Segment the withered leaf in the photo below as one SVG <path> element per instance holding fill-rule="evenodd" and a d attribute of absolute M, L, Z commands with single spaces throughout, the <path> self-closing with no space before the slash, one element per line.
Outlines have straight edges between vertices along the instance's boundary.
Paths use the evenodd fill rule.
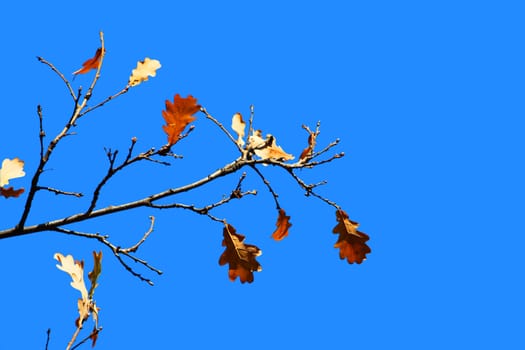
<path fill-rule="evenodd" d="M 3 160 L 2 165 L 0 169 L 0 188 L 8 184 L 9 184 L 9 180 L 25 176 L 25 172 L 23 170 L 24 162 L 18 158 L 13 158 L 12 160 L 7 158 Z"/>
<path fill-rule="evenodd" d="M 293 225 L 288 221 L 290 220 L 290 216 L 286 216 L 286 212 L 281 208 L 279 210 L 279 215 L 276 223 L 277 229 L 273 232 L 272 237 L 274 240 L 279 241 L 286 237 L 288 233 L 289 228 Z"/>
<path fill-rule="evenodd" d="M 6 198 L 13 197 L 15 198 L 20 196 L 24 191 L 24 188 L 21 188 L 16 190 L 15 191 L 13 187 L 4 188 L 0 187 L 0 195 Z"/>
<path fill-rule="evenodd" d="M 197 104 L 197 99 L 190 95 L 188 97 L 184 98 L 177 94 L 175 94 L 173 103 L 168 100 L 165 101 L 166 109 L 162 111 L 162 115 L 167 125 L 163 125 L 163 129 L 168 136 L 168 142 L 171 147 L 173 145 L 178 141 L 181 134 L 188 124 L 197 119 L 192 115 L 200 110 L 200 105 Z"/>
<path fill-rule="evenodd" d="M 317 132 L 313 132 L 305 126 L 302 127 L 306 129 L 309 134 L 308 141 L 308 147 L 305 148 L 302 152 L 300 156 L 299 161 L 302 162 L 308 161 L 312 157 L 313 153 L 316 143 L 316 138 L 318 134 Z"/>
<path fill-rule="evenodd" d="M 256 257 L 261 255 L 262 253 L 260 249 L 254 245 L 246 244 L 244 242 L 245 236 L 237 233 L 234 227 L 226 223 L 223 232 L 223 240 L 222 245 L 226 247 L 219 260 L 221 266 L 227 263 L 229 264 L 229 280 L 234 281 L 238 276 L 242 284 L 244 282 L 252 283 L 254 279 L 253 272 L 256 271 L 258 272 L 262 270 L 261 265 L 256 261 Z"/>
<path fill-rule="evenodd" d="M 75 75 L 88 73 L 89 71 L 93 69 L 97 69 L 102 55 L 102 48 L 98 48 L 94 56 L 83 63 L 81 68 L 74 72 L 72 73 Z"/>
<path fill-rule="evenodd" d="M 91 282 L 91 286 L 89 292 L 89 298 L 92 299 L 95 290 L 98 286 L 98 282 L 97 282 L 102 270 L 101 262 L 102 258 L 102 252 L 101 250 L 98 254 L 96 251 L 93 251 L 94 263 L 93 269 L 92 271 L 88 273 L 88 277 Z"/>
<path fill-rule="evenodd" d="M 60 253 L 55 253 L 53 257 L 61 263 L 56 265 L 57 268 L 69 274 L 72 279 L 71 286 L 76 289 L 80 291 L 82 298 L 81 300 L 86 301 L 88 300 L 88 294 L 87 289 L 84 282 L 84 265 L 83 261 L 75 261 L 72 255 L 65 256 Z"/>
<path fill-rule="evenodd" d="M 332 233 L 339 234 L 338 239 L 334 246 L 336 248 L 340 248 L 339 255 L 341 259 L 347 259 L 348 263 L 357 263 L 359 264 L 366 259 L 366 255 L 372 251 L 365 242 L 369 240 L 369 236 L 364 233 L 357 230 L 359 224 L 349 219 L 347 213 L 340 209 L 336 211 L 336 218 L 338 223 L 334 228 Z"/>
<path fill-rule="evenodd" d="M 237 133 L 238 137 L 237 144 L 242 147 L 245 143 L 244 138 L 245 134 L 245 130 L 246 124 L 242 117 L 243 116 L 239 113 L 235 113 L 232 118 L 232 124 L 231 126 L 233 130 Z"/>
<path fill-rule="evenodd" d="M 161 66 L 160 61 L 146 57 L 143 61 L 138 61 L 136 68 L 132 70 L 132 74 L 129 78 L 128 85 L 130 86 L 134 86 L 138 85 L 144 81 L 147 81 L 149 76 L 154 77 L 156 76 L 156 72 Z"/>
<path fill-rule="evenodd" d="M 275 136 L 268 134 L 265 140 L 261 137 L 262 133 L 261 130 L 255 130 L 249 138 L 249 147 L 253 150 L 256 155 L 262 159 L 271 159 L 285 161 L 294 159 L 294 156 L 285 152 L 281 147 L 276 144 Z"/>

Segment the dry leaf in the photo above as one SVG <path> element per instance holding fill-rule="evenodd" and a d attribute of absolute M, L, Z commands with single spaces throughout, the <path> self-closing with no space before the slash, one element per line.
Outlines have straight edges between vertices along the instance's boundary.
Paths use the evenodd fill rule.
<path fill-rule="evenodd" d="M 317 132 L 313 132 L 310 130 L 305 126 L 302 127 L 306 129 L 309 134 L 308 141 L 308 147 L 303 150 L 300 156 L 299 161 L 301 162 L 305 162 L 311 159 L 316 143 L 316 138 L 318 134 Z"/>
<path fill-rule="evenodd" d="M 161 68 L 161 63 L 157 60 L 146 57 L 143 61 L 137 62 L 137 67 L 132 70 L 132 74 L 129 78 L 128 85 L 130 86 L 134 86 L 138 85 L 142 82 L 148 80 L 148 76 L 155 77 L 157 69 Z"/>
<path fill-rule="evenodd" d="M 369 236 L 364 233 L 357 230 L 359 224 L 349 219 L 348 214 L 344 211 L 340 209 L 336 211 L 336 218 L 338 223 L 334 228 L 332 233 L 339 234 L 338 239 L 334 246 L 336 248 L 340 248 L 339 255 L 341 259 L 347 259 L 348 263 L 356 263 L 360 264 L 364 260 L 366 260 L 366 254 L 370 253 L 371 249 L 364 243 L 369 240 Z"/>
<path fill-rule="evenodd" d="M 272 237 L 274 240 L 279 241 L 286 237 L 288 233 L 289 228 L 293 225 L 288 221 L 290 220 L 290 216 L 286 216 L 286 215 L 285 211 L 281 208 L 279 210 L 279 215 L 276 223 L 277 229 L 273 232 Z"/>
<path fill-rule="evenodd" d="M 0 169 L 0 188 L 8 184 L 9 184 L 9 180 L 25 176 L 25 172 L 23 171 L 24 161 L 20 160 L 19 158 L 15 158 L 11 160 L 7 158 L 2 161 L 2 166 Z"/>
<path fill-rule="evenodd" d="M 243 119 L 241 114 L 239 113 L 235 113 L 232 118 L 232 124 L 231 126 L 233 130 L 237 133 L 238 137 L 237 144 L 242 147 L 245 143 L 244 138 L 245 134 L 245 130 L 246 124 Z"/>
<path fill-rule="evenodd" d="M 81 292 L 83 302 L 88 300 L 88 293 L 84 281 L 84 265 L 83 261 L 75 261 L 72 255 L 65 256 L 60 253 L 56 253 L 53 257 L 61 263 L 57 264 L 57 268 L 69 274 L 72 279 L 71 286 Z"/>
<path fill-rule="evenodd" d="M 168 142 L 170 146 L 175 144 L 179 139 L 180 135 L 188 124 L 195 120 L 196 118 L 191 116 L 200 110 L 200 105 L 197 104 L 197 100 L 189 94 L 187 98 L 183 98 L 177 93 L 174 98 L 174 102 L 172 103 L 168 100 L 166 100 L 166 110 L 162 110 L 162 115 L 166 122 L 166 125 L 163 125 L 163 129 L 168 136 Z"/>
<path fill-rule="evenodd" d="M 24 189 L 22 188 L 16 190 L 15 191 L 13 187 L 5 188 L 0 187 L 0 195 L 6 198 L 13 197 L 19 197 L 24 191 Z"/>
<path fill-rule="evenodd" d="M 102 48 L 98 48 L 95 54 L 95 56 L 87 60 L 82 64 L 82 68 L 81 68 L 76 71 L 72 73 L 75 75 L 80 74 L 84 74 L 88 72 L 93 69 L 97 69 L 99 65 L 102 54 Z"/>
<path fill-rule="evenodd" d="M 258 272 L 262 270 L 261 265 L 255 259 L 262 254 L 261 250 L 256 246 L 243 243 L 245 236 L 241 234 L 237 234 L 235 228 L 229 224 L 225 224 L 223 231 L 223 240 L 222 245 L 226 247 L 219 260 L 221 266 L 227 263 L 229 264 L 229 280 L 234 281 L 238 276 L 242 284 L 246 282 L 251 283 L 254 279 L 253 272 L 256 271 Z"/>
<path fill-rule="evenodd" d="M 88 277 L 91 283 L 91 286 L 88 294 L 90 299 L 92 299 L 95 290 L 98 286 L 98 285 L 97 281 L 101 273 L 102 269 L 101 265 L 102 255 L 102 250 L 98 253 L 94 251 L 93 250 L 94 264 L 93 269 L 92 271 L 88 273 Z"/>
<path fill-rule="evenodd" d="M 276 144 L 275 136 L 268 134 L 266 140 L 262 139 L 261 134 L 262 134 L 261 130 L 255 130 L 248 140 L 250 148 L 254 150 L 254 153 L 262 159 L 269 159 L 285 161 L 294 159 L 294 156 L 285 152 L 281 147 Z"/>

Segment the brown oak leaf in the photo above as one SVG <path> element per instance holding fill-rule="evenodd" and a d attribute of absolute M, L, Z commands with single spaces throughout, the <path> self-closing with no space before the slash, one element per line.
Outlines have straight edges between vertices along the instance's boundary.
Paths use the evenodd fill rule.
<path fill-rule="evenodd" d="M 244 242 L 245 236 L 237 233 L 234 227 L 226 223 L 223 232 L 223 240 L 222 245 L 226 247 L 219 260 L 219 265 L 229 264 L 229 278 L 232 282 L 239 276 L 241 283 L 252 283 L 254 279 L 253 272 L 255 271 L 260 272 L 262 269 L 261 265 L 256 261 L 256 257 L 260 256 L 262 253 L 260 249 L 254 245 L 246 244 Z"/>
<path fill-rule="evenodd" d="M 272 237 L 274 240 L 279 241 L 286 237 L 288 233 L 289 228 L 293 225 L 288 221 L 290 220 L 290 216 L 286 216 L 286 212 L 281 208 L 279 210 L 279 215 L 276 223 L 277 229 L 273 232 Z"/>
<path fill-rule="evenodd" d="M 188 97 L 184 98 L 177 94 L 175 94 L 173 103 L 168 100 L 165 101 L 166 109 L 162 111 L 162 115 L 167 124 L 162 126 L 168 137 L 168 144 L 171 146 L 175 144 L 179 139 L 181 134 L 188 124 L 197 119 L 192 115 L 199 111 L 201 106 L 197 104 L 197 99 L 190 95 Z"/>
<path fill-rule="evenodd" d="M 94 56 L 94 57 L 91 58 L 87 60 L 82 64 L 82 68 L 78 69 L 78 70 L 72 73 L 75 75 L 88 73 L 90 70 L 98 68 L 102 54 L 102 48 L 98 48 Z"/>
<path fill-rule="evenodd" d="M 366 259 L 366 254 L 370 253 L 371 249 L 364 243 L 369 240 L 369 236 L 364 233 L 357 230 L 359 224 L 349 219 L 347 213 L 340 209 L 336 211 L 336 217 L 338 224 L 334 227 L 333 232 L 335 234 L 339 234 L 338 239 L 334 246 L 336 248 L 340 248 L 339 255 L 341 259 L 347 259 L 348 263 L 357 263 L 359 264 Z"/>
<path fill-rule="evenodd" d="M 276 143 L 275 137 L 269 134 L 267 135 L 266 139 L 263 139 L 261 130 L 255 130 L 249 138 L 249 147 L 253 149 L 254 153 L 262 159 L 272 159 L 285 161 L 294 159 L 293 155 L 287 153 L 279 146 Z"/>
<path fill-rule="evenodd" d="M 318 131 L 314 132 L 311 131 L 308 127 L 303 125 L 303 128 L 309 133 L 308 142 L 308 147 L 303 150 L 300 156 L 299 161 L 301 162 L 305 162 L 311 159 L 313 154 L 314 149 L 316 144 L 316 138 L 319 132 Z"/>
<path fill-rule="evenodd" d="M 4 198 L 15 197 L 15 198 L 18 197 L 24 192 L 24 189 L 22 188 L 16 190 L 15 191 L 13 187 L 5 188 L 0 187 L 0 195 L 6 197 Z"/>

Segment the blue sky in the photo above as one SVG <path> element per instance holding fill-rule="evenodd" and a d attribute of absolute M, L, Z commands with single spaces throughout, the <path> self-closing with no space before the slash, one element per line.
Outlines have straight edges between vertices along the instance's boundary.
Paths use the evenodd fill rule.
<path fill-rule="evenodd" d="M 137 210 L 75 226 L 77 230 L 106 233 L 123 246 L 134 243 L 148 227 L 150 214 L 157 218 L 155 231 L 138 254 L 165 272 L 161 278 L 138 268 L 156 282 L 152 288 L 126 273 L 109 251 L 91 241 L 47 232 L 1 241 L 3 319 L 0 323 L 0 349 L 44 348 L 46 329 L 52 328 L 50 349 L 64 348 L 75 327 L 77 292 L 70 287 L 68 277 L 55 268 L 54 253 L 72 254 L 91 268 L 91 250 L 104 250 L 103 271 L 96 296 L 103 328 L 97 349 L 185 348 L 335 348 L 404 349 L 523 348 L 523 236 L 523 172 L 524 65 L 522 5 L 516 1 L 474 1 L 264 2 L 98 2 L 56 6 L 43 3 L 4 3 L 0 23 L 4 50 L 0 111 L 0 158 L 22 157 L 29 175 L 38 163 L 38 120 L 35 105 L 42 104 L 48 140 L 60 130 L 71 111 L 71 101 L 61 81 L 34 57 L 43 56 L 69 76 L 99 47 L 98 31 L 105 32 L 107 56 L 93 99 L 97 102 L 124 87 L 135 62 L 149 56 L 163 63 L 156 77 L 81 120 L 73 135 L 60 144 L 42 180 L 48 186 L 89 193 L 107 168 L 104 147 L 126 151 L 131 137 L 138 137 L 138 151 L 165 143 L 161 111 L 175 93 L 194 95 L 216 118 L 228 125 L 233 112 L 249 113 L 249 105 L 254 104 L 256 127 L 273 134 L 285 151 L 299 155 L 307 140 L 301 125 L 321 122 L 320 147 L 340 137 L 344 158 L 324 167 L 300 173 L 307 182 L 329 181 L 319 192 L 340 204 L 370 237 L 371 255 L 361 266 L 339 260 L 331 231 L 336 222 L 333 209 L 313 198 L 306 198 L 290 178 L 275 169 L 263 168 L 293 223 L 289 237 L 279 243 L 269 239 L 276 218 L 273 200 L 255 174 L 248 172 L 245 189 L 257 188 L 260 194 L 216 210 L 264 252 L 258 260 L 264 266 L 252 285 L 229 282 L 226 267 L 218 266 L 222 237 L 222 225 L 188 212 Z M 145 163 L 114 179 L 103 192 L 100 205 L 116 204 L 197 179 L 236 158 L 235 150 L 215 127 L 199 115 L 193 134 L 173 149 L 184 156 L 169 168 Z M 86 207 L 82 200 L 39 193 L 29 223 L 34 224 L 78 212 Z M 230 192 L 237 182 L 237 174 L 180 199 L 184 203 L 207 204 Z M 20 214 L 24 198 L 1 200 L 1 229 L 13 226 Z M 75 78 L 74 86 L 87 88 L 92 74 Z M 29 187 L 29 176 L 12 181 L 15 186 Z"/>

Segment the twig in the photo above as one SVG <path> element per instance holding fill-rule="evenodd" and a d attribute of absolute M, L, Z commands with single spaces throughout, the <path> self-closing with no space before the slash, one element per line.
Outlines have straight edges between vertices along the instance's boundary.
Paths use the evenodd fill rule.
<path fill-rule="evenodd" d="M 85 106 L 88 100 L 91 98 L 93 90 L 100 76 L 100 73 L 103 62 L 105 55 L 104 35 L 102 31 L 99 32 L 99 33 L 101 45 L 101 53 L 99 63 L 97 67 L 96 73 L 90 86 L 84 98 L 83 105 L 82 103 L 82 110 Z M 79 112 L 78 117 L 82 116 L 81 115 L 79 110 Z"/>
<path fill-rule="evenodd" d="M 50 340 L 51 329 L 49 327 L 46 333 L 47 337 L 46 338 L 45 350 L 48 350 L 48 348 Z"/>
<path fill-rule="evenodd" d="M 72 347 L 82 328 L 82 321 L 78 322 L 77 327 L 71 339 L 67 345 L 66 350 L 71 350 Z"/>
<path fill-rule="evenodd" d="M 121 249 L 121 252 L 125 253 L 129 253 L 131 252 L 135 253 L 137 251 L 141 244 L 143 244 L 145 241 L 153 231 L 155 220 L 154 216 L 149 216 L 150 222 L 150 228 L 136 244 L 130 247 L 125 249 Z"/>
<path fill-rule="evenodd" d="M 254 104 L 250 105 L 250 116 L 249 120 L 248 135 L 247 137 L 251 137 L 249 136 L 253 134 L 253 128 L 254 110 Z"/>
<path fill-rule="evenodd" d="M 247 195 L 256 195 L 257 191 L 254 190 L 242 192 L 237 192 L 236 188 L 229 197 L 225 197 L 217 202 L 210 204 L 204 207 L 199 208 L 192 204 L 193 205 L 184 204 L 180 203 L 162 204 L 158 204 L 150 203 L 148 206 L 152 208 L 159 209 L 164 209 L 179 208 L 189 210 L 201 215 L 205 215 L 209 217 L 213 221 L 223 222 L 225 219 L 219 219 L 208 212 L 215 208 L 225 204 L 229 202 L 233 199 L 239 199 Z"/>
<path fill-rule="evenodd" d="M 296 175 L 292 169 L 289 169 L 289 173 L 296 181 L 305 191 L 305 195 L 308 196 L 313 196 L 321 200 L 337 209 L 341 209 L 341 207 L 334 202 L 318 194 L 313 191 L 314 188 L 324 184 L 326 183 L 326 181 L 322 181 L 316 184 L 309 185 L 304 182 L 300 177 Z"/>
<path fill-rule="evenodd" d="M 108 97 L 104 100 L 93 106 L 86 109 L 78 115 L 81 117 L 90 112 L 96 109 L 101 107 L 110 101 L 116 98 L 121 95 L 126 94 L 129 90 L 130 86 L 127 86 L 121 90 L 113 95 L 112 95 Z"/>
<path fill-rule="evenodd" d="M 315 153 L 312 157 L 312 159 L 321 155 L 329 150 L 333 147 L 339 144 L 340 140 L 339 138 L 332 142 L 322 150 L 318 152 Z"/>
<path fill-rule="evenodd" d="M 145 260 L 138 258 L 132 254 L 147 238 L 154 229 L 151 225 L 150 228 L 136 244 L 129 248 L 122 248 L 113 244 L 108 240 L 109 236 L 107 235 L 102 235 L 98 233 L 89 233 L 57 227 L 50 229 L 52 231 L 98 240 L 100 242 L 110 248 L 114 255 L 124 268 L 134 276 L 147 283 L 153 286 L 153 282 L 135 271 L 122 259 L 121 254 L 136 262 L 141 264 L 150 270 L 161 276 L 162 271 L 152 266 Z M 153 217 L 149 217 L 153 224 L 154 220 Z M 133 250 L 133 249 L 136 245 L 138 247 Z"/>
<path fill-rule="evenodd" d="M 37 112 L 39 119 L 39 131 L 40 151 L 40 159 L 42 159 L 44 155 L 44 141 L 45 133 L 43 129 L 43 120 L 42 109 L 40 105 L 38 105 L 37 108 Z"/>
<path fill-rule="evenodd" d="M 200 111 L 205 114 L 207 118 L 217 125 L 228 137 L 236 146 L 242 155 L 244 151 L 242 148 L 237 142 L 237 141 L 232 135 L 219 121 L 209 114 L 205 108 L 201 107 Z"/>
<path fill-rule="evenodd" d="M 276 209 L 278 210 L 281 209 L 280 205 L 278 201 L 278 194 L 274 191 L 269 182 L 262 173 L 255 165 L 251 165 L 251 167 L 258 175 L 262 180 L 263 182 L 267 187 L 269 191 L 272 195 L 276 205 Z"/>
<path fill-rule="evenodd" d="M 71 192 L 59 190 L 54 188 L 42 186 L 37 186 L 36 190 L 46 190 L 53 193 L 57 195 L 68 195 L 77 197 L 81 197 L 84 195 L 81 193 L 75 192 Z"/>
<path fill-rule="evenodd" d="M 74 91 L 71 85 L 67 79 L 65 77 L 54 65 L 47 61 L 43 58 L 39 56 L 37 56 L 38 61 L 48 66 L 63 80 L 67 87 L 70 94 L 75 102 L 77 101 Z"/>
<path fill-rule="evenodd" d="M 93 330 L 87 337 L 86 337 L 70 349 L 71 350 L 73 350 L 77 348 L 81 345 L 83 344 L 90 339 L 94 335 L 92 334 L 99 333 L 101 330 L 102 332 L 103 327 L 99 327 L 94 329 Z"/>

